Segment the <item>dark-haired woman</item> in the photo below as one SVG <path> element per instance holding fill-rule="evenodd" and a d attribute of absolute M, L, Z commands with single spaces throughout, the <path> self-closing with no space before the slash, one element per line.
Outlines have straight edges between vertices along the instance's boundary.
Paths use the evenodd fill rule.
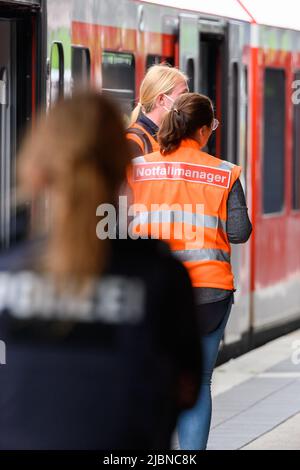
<path fill-rule="evenodd" d="M 182 415 L 179 421 L 179 441 L 182 449 L 206 449 L 211 419 L 211 377 L 216 362 L 219 345 L 233 304 L 234 281 L 230 259 L 231 250 L 230 243 L 245 243 L 251 234 L 252 228 L 248 215 L 244 193 L 239 179 L 241 168 L 202 151 L 218 124 L 215 118 L 212 103 L 208 97 L 194 93 L 180 95 L 164 119 L 158 135 L 160 151 L 135 160 L 133 164 L 131 181 L 135 203 L 145 205 L 137 207 L 135 219 L 132 223 L 133 231 L 144 236 L 158 237 L 169 241 L 173 253 L 187 266 L 193 285 L 198 309 L 199 331 L 202 338 L 203 357 L 202 385 L 196 406 Z M 181 286 L 174 286 L 174 291 Z"/>

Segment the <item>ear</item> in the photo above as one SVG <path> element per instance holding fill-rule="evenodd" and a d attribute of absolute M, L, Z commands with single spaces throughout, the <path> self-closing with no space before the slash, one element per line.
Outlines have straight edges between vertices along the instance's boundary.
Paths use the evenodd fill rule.
<path fill-rule="evenodd" d="M 163 94 L 159 94 L 156 99 L 156 106 L 161 105 L 165 104 L 164 103 L 164 96 Z"/>
<path fill-rule="evenodd" d="M 206 126 L 204 126 L 199 129 L 200 137 L 203 138 L 205 137 L 206 131 Z"/>
<path fill-rule="evenodd" d="M 207 141 L 209 136 L 208 135 L 208 130 L 207 126 L 203 126 L 197 130 L 197 138 L 198 142 L 202 145 Z"/>

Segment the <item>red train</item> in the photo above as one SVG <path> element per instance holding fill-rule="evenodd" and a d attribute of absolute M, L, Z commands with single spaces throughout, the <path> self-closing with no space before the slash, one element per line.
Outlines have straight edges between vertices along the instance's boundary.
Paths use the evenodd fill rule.
<path fill-rule="evenodd" d="M 39 106 L 49 106 L 60 96 L 71 93 L 74 87 L 90 82 L 120 102 L 125 114 L 129 114 L 138 98 L 138 89 L 146 70 L 151 64 L 166 61 L 183 69 L 190 78 L 190 89 L 209 95 L 215 103 L 217 116 L 221 123 L 210 151 L 220 157 L 241 165 L 254 232 L 247 245 L 233 248 L 233 262 L 237 286 L 236 301 L 231 319 L 226 331 L 224 353 L 232 354 L 232 348 L 242 351 L 300 324 L 300 108 L 292 98 L 300 75 L 300 33 L 297 29 L 296 1 L 286 0 L 284 13 L 275 2 L 252 0 L 184 0 L 139 1 L 129 0 L 0 0 L 0 37 L 1 169 L 0 242 L 3 249 L 22 235 L 22 228 L 29 218 L 45 216 L 44 207 L 33 207 L 30 202 L 17 201 L 15 192 L 16 152 L 25 124 L 33 122 Z M 264 10 L 268 2 L 272 9 Z"/>

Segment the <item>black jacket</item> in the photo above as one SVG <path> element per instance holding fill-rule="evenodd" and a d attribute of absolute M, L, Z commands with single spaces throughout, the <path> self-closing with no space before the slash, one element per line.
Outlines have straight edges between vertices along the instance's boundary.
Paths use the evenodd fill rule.
<path fill-rule="evenodd" d="M 185 377 L 193 387 L 191 406 L 197 394 L 200 360 L 199 348 L 191 285 L 185 269 L 173 258 L 164 244 L 153 240 L 116 240 L 111 242 L 112 256 L 104 277 L 95 283 L 95 289 L 88 305 L 81 305 L 77 300 L 56 303 L 47 290 L 49 282 L 33 271 L 28 271 L 28 248 L 0 257 L 0 328 L 0 339 L 6 343 L 6 365 L 0 366 L 0 449 L 167 449 L 180 408 L 178 398 L 182 391 L 179 384 Z"/>

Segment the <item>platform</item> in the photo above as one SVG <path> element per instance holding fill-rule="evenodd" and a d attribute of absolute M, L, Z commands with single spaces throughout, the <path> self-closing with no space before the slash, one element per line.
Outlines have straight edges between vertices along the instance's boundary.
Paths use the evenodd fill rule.
<path fill-rule="evenodd" d="M 235 450 L 239 449 L 248 450 L 300 450 L 300 330 L 293 333 L 271 342 L 266 345 L 218 367 L 215 371 L 213 383 L 213 415 L 211 431 L 207 450 Z"/>

